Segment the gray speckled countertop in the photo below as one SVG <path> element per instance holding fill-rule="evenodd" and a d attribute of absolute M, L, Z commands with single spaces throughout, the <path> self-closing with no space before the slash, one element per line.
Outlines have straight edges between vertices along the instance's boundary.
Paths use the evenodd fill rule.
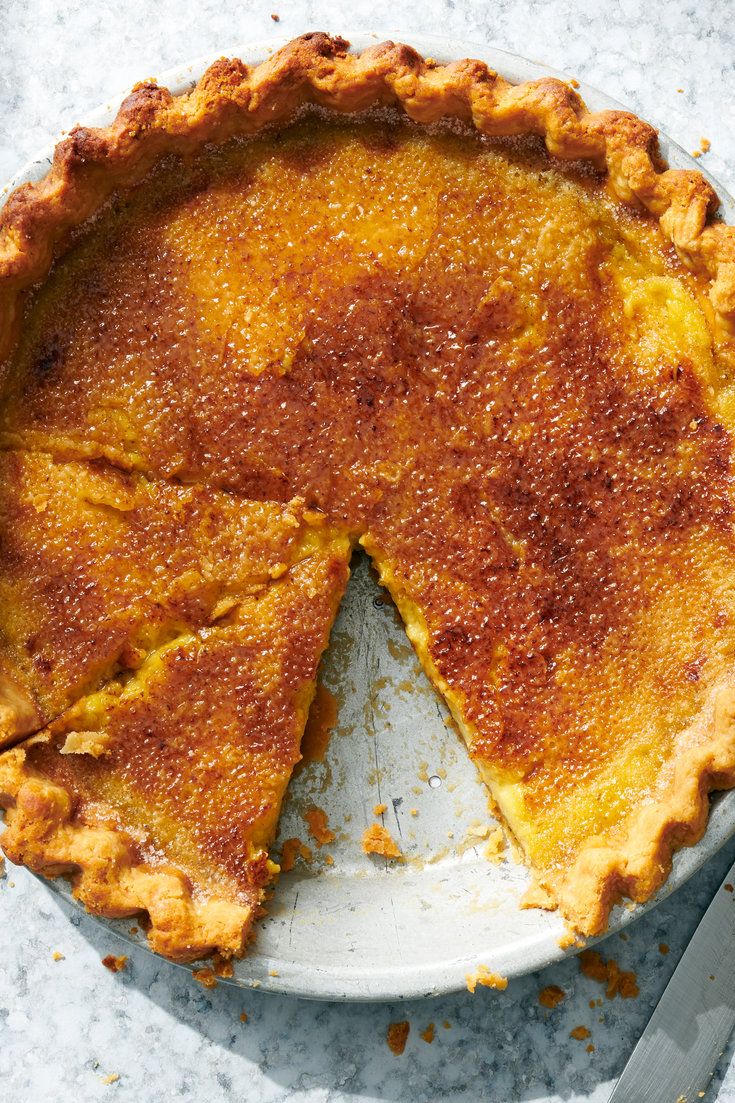
<path fill-rule="evenodd" d="M 626 941 L 615 935 L 602 949 L 639 977 L 640 997 L 588 1006 L 603 993 L 571 960 L 510 984 L 505 994 L 488 991 L 402 1005 L 328 1005 L 220 987 L 206 992 L 187 972 L 133 949 L 126 971 L 113 976 L 99 963 L 104 954 L 124 950 L 105 929 L 65 905 L 26 872 L 9 867 L 0 890 L 0 1099 L 18 1103 L 47 1099 L 150 1101 L 177 1100 L 336 1103 L 343 1100 L 458 1101 L 604 1101 L 718 882 L 735 855 L 733 844 L 678 893 L 632 927 Z M 695 149 L 704 134 L 713 144 L 703 163 L 732 191 L 735 187 L 735 23 L 731 4 L 722 0 L 641 5 L 639 0 L 550 0 L 546 2 L 425 0 L 420 6 L 401 0 L 294 0 L 252 0 L 247 5 L 211 0 L 107 1 L 0 0 L 0 179 L 4 179 L 87 108 L 116 95 L 133 81 L 231 44 L 323 28 L 437 32 L 498 46 L 540 60 L 598 86 L 665 130 L 685 148 Z M 735 1101 L 733 1049 L 726 1054 L 707 1100 Z M 413 1026 L 404 1056 L 393 1057 L 384 1042 L 388 1022 L 404 1018 Z M 558 984 L 569 996 L 554 1012 L 538 1006 L 539 989 Z M 590 1028 L 594 1052 L 568 1034 L 578 1024 Z M 419 1036 L 431 1020 L 437 1036 L 430 1046 Z"/>

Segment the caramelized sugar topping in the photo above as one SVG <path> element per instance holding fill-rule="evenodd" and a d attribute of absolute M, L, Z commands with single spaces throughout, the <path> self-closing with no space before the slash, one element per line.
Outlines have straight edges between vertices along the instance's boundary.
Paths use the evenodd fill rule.
<path fill-rule="evenodd" d="M 347 575 L 347 546 L 338 540 L 333 547 L 298 564 L 262 593 L 242 599 L 232 624 L 177 638 L 150 655 L 135 674 L 85 698 L 49 727 L 50 741 L 29 744 L 27 764 L 72 793 L 78 814 L 85 822 L 121 825 L 140 840 L 141 859 L 159 862 L 163 858 L 193 876 L 197 885 L 225 878 L 244 889 L 271 879 L 265 848 L 272 838 L 285 787 L 299 755 L 299 743 L 319 660 Z M 69 731 L 101 732 L 106 740 L 104 752 L 96 757 L 90 753 L 59 754 Z"/>
<path fill-rule="evenodd" d="M 732 569 L 729 406 L 732 350 L 711 345 L 704 283 L 683 268 L 651 217 L 622 209 L 583 166 L 553 162 L 536 141 L 488 140 L 460 128 L 423 129 L 386 112 L 357 121 L 310 114 L 287 129 L 162 166 L 130 195 L 114 202 L 57 267 L 29 307 L 21 346 L 8 370 L 1 429 L 6 444 L 46 448 L 58 455 L 100 457 L 165 478 L 208 484 L 260 500 L 286 501 L 298 494 L 366 544 L 378 559 L 406 617 L 426 622 L 428 656 L 455 696 L 474 735 L 473 751 L 495 776 L 524 781 L 525 804 L 548 814 L 537 859 L 549 859 L 575 840 L 562 823 L 581 781 L 594 775 L 603 801 L 575 810 L 576 834 L 605 826 L 646 792 L 675 738 L 731 657 Z"/>

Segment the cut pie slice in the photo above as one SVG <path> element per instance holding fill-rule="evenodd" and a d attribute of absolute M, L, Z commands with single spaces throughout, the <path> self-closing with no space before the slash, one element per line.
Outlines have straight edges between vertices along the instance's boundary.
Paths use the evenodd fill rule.
<path fill-rule="evenodd" d="M 42 726 L 83 694 L 91 692 L 117 671 L 135 667 L 151 649 L 188 628 L 194 630 L 220 619 L 243 596 L 258 591 L 308 553 L 321 538 L 305 518 L 303 501 L 285 505 L 248 501 L 219 491 L 151 480 L 115 469 L 105 462 L 57 463 L 47 453 L 11 452 L 0 453 L 0 745 Z"/>
<path fill-rule="evenodd" d="M 174 960 L 192 960 L 216 952 L 225 955 L 241 953 L 266 888 L 277 869 L 267 856 L 287 781 L 298 758 L 300 741 L 314 688 L 317 668 L 348 574 L 349 540 L 324 528 L 310 554 L 255 594 L 241 597 L 224 624 L 180 635 L 149 654 L 140 667 L 77 702 L 46 729 L 0 756 L 0 802 L 7 807 L 3 848 L 12 860 L 49 875 L 71 874 L 75 895 L 92 911 L 112 918 L 147 912 L 151 947 Z"/>

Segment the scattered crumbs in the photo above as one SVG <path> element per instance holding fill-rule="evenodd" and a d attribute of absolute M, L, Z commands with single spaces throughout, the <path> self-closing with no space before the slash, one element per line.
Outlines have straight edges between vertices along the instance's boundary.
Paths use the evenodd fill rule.
<path fill-rule="evenodd" d="M 256 979 L 255 979 L 250 982 L 250 987 L 253 988 L 259 988 L 261 985 L 261 981 Z"/>
<path fill-rule="evenodd" d="M 280 22 L 280 16 L 276 13 L 272 13 L 270 16 L 271 20 L 276 23 Z"/>
<path fill-rule="evenodd" d="M 714 981 L 715 979 L 715 975 L 709 975 L 709 979 L 710 981 Z"/>
<path fill-rule="evenodd" d="M 659 943 L 658 948 L 659 952 L 663 955 L 669 954 L 669 946 L 665 943 L 661 942 L 663 943 Z"/>
<path fill-rule="evenodd" d="M 447 770 L 443 767 L 441 767 L 436 770 L 437 775 L 443 779 L 446 779 L 447 775 Z"/>
<path fill-rule="evenodd" d="M 193 978 L 205 988 L 210 989 L 214 989 L 218 984 L 218 980 L 212 968 L 207 966 L 196 970 L 192 974 Z"/>
<path fill-rule="evenodd" d="M 428 762 L 422 761 L 419 766 L 418 779 L 424 782 L 428 782 L 429 778 L 428 771 Z"/>
<path fill-rule="evenodd" d="M 676 89 L 677 93 L 684 93 L 685 90 L 682 88 L 678 88 Z"/>
<path fill-rule="evenodd" d="M 313 855 L 312 850 L 299 839 L 294 837 L 284 840 L 281 848 L 280 869 L 283 873 L 291 871 L 294 867 L 297 857 L 300 857 L 304 862 L 309 863 L 313 860 Z"/>
<path fill-rule="evenodd" d="M 595 1051 L 595 1047 L 594 1044 L 590 1043 L 586 1046 L 586 1051 L 587 1053 L 591 1053 Z"/>
<path fill-rule="evenodd" d="M 487 843 L 483 851 L 483 856 L 489 861 L 495 863 L 501 863 L 505 846 L 505 837 L 502 828 L 498 827 L 489 833 Z"/>
<path fill-rule="evenodd" d="M 710 140 L 703 136 L 700 140 L 699 148 L 693 151 L 691 155 L 695 158 L 698 158 L 707 153 L 711 148 L 711 144 Z"/>
<path fill-rule="evenodd" d="M 125 969 L 129 958 L 125 955 L 116 956 L 112 954 L 108 954 L 101 960 L 104 967 L 113 973 L 119 973 Z"/>
<path fill-rule="evenodd" d="M 625 932 L 620 932 L 619 934 L 619 938 L 623 941 L 625 942 L 629 941 L 629 935 Z"/>
<path fill-rule="evenodd" d="M 311 806 L 306 812 L 304 817 L 310 834 L 320 847 L 334 840 L 336 836 L 334 832 L 328 827 L 328 818 L 326 812 L 318 806 Z"/>
<path fill-rule="evenodd" d="M 11 888 L 15 888 L 15 882 L 11 880 L 8 882 L 8 886 Z"/>
<path fill-rule="evenodd" d="M 269 976 L 273 977 L 277 977 L 281 975 L 280 974 L 277 970 L 269 970 Z"/>
<path fill-rule="evenodd" d="M 373 811 L 374 815 L 377 816 L 381 815 L 387 811 L 387 805 L 384 803 L 379 803 L 374 806 Z"/>
<path fill-rule="evenodd" d="M 425 1030 L 420 1033 L 420 1037 L 428 1044 L 432 1044 L 435 1037 L 435 1024 L 431 1021 Z"/>
<path fill-rule="evenodd" d="M 218 977 L 226 979 L 233 977 L 234 973 L 234 969 L 232 959 L 219 954 L 215 954 L 213 960 L 213 965 L 214 971 Z"/>
<path fill-rule="evenodd" d="M 449 839 L 453 839 L 454 837 L 454 833 L 453 831 L 449 831 L 448 833 L 447 831 L 447 838 Z"/>
<path fill-rule="evenodd" d="M 248 1014 L 244 1011 L 240 1013 L 239 1020 L 243 1023 L 247 1023 L 248 1021 Z"/>
<path fill-rule="evenodd" d="M 65 955 L 57 950 L 52 953 L 52 959 L 56 962 L 60 961 L 65 960 Z"/>
<path fill-rule="evenodd" d="M 139 928 L 137 926 L 133 926 L 129 929 L 129 933 L 132 935 L 136 935 L 138 932 Z"/>
<path fill-rule="evenodd" d="M 538 997 L 538 1001 L 541 1006 L 551 1009 L 555 1008 L 565 999 L 565 992 L 558 986 L 554 985 L 550 985 L 543 988 L 540 992 Z"/>
<path fill-rule="evenodd" d="M 466 975 L 466 982 L 467 988 L 470 993 L 474 993 L 478 985 L 502 991 L 506 989 L 508 985 L 508 979 L 489 970 L 487 966 L 480 964 L 475 973 Z"/>
<path fill-rule="evenodd" d="M 445 1019 L 442 1023 L 443 1028 L 447 1030 L 452 1029 L 452 1025 L 449 1021 Z"/>
<path fill-rule="evenodd" d="M 101 1078 L 104 1085 L 110 1085 L 120 1080 L 119 1074 L 115 1073 L 111 1073 Z"/>
<path fill-rule="evenodd" d="M 331 854 L 327 854 L 324 860 L 326 865 L 331 866 L 335 865 L 334 864 L 334 859 L 332 855 Z"/>
<path fill-rule="evenodd" d="M 397 859 L 403 857 L 402 852 L 386 829 L 380 825 L 374 824 L 365 829 L 362 838 L 362 849 L 367 854 L 376 854 L 388 858 Z"/>
<path fill-rule="evenodd" d="M 386 1038 L 388 1046 L 395 1055 L 400 1055 L 404 1052 L 410 1029 L 410 1024 L 408 1020 L 401 1021 L 389 1024 Z"/>
<path fill-rule="evenodd" d="M 574 1028 L 570 1031 L 570 1037 L 580 1041 L 591 1037 L 591 1032 L 586 1026 L 581 1025 Z"/>
<path fill-rule="evenodd" d="M 558 944 L 561 949 L 567 949 L 573 946 L 577 943 L 577 936 L 572 930 L 567 930 L 558 938 Z"/>
<path fill-rule="evenodd" d="M 590 999 L 588 1005 L 590 1009 L 594 1009 L 597 1005 L 597 1000 L 595 999 Z"/>
<path fill-rule="evenodd" d="M 420 787 L 416 786 L 412 786 L 411 791 L 416 795 L 421 795 L 423 791 Z"/>
<path fill-rule="evenodd" d="M 733 885 L 730 883 L 726 883 L 724 886 L 725 891 L 732 893 L 734 889 Z"/>
<path fill-rule="evenodd" d="M 700 150 L 696 150 L 692 151 L 691 156 L 696 159 L 700 158 L 702 154 Z"/>
<path fill-rule="evenodd" d="M 616 962 L 612 959 L 605 962 L 598 951 L 586 950 L 580 954 L 579 960 L 580 970 L 586 977 L 606 986 L 606 996 L 608 1000 L 612 1000 L 618 995 L 625 999 L 638 997 L 639 989 L 635 972 L 621 970 Z"/>
<path fill-rule="evenodd" d="M 414 807 L 409 810 L 409 814 L 413 817 L 417 816 L 418 814 L 418 809 Z"/>
<path fill-rule="evenodd" d="M 572 88 L 577 90 L 580 86 L 579 81 L 575 78 L 571 78 L 569 82 Z"/>

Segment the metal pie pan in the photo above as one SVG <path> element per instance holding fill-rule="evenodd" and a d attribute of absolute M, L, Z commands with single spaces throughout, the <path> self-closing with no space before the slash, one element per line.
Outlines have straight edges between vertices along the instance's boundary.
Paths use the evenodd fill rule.
<path fill-rule="evenodd" d="M 322 670 L 322 680 L 339 700 L 339 717 L 324 762 L 310 762 L 293 778 L 278 838 L 299 837 L 313 847 L 314 859 L 281 876 L 248 957 L 235 963 L 232 984 L 315 999 L 390 1000 L 439 995 L 460 990 L 480 963 L 508 978 L 539 969 L 575 951 L 559 948 L 564 925 L 557 915 L 517 906 L 528 884 L 528 871 L 507 852 L 498 864 L 487 860 L 482 832 L 495 826 L 488 810 L 487 795 L 458 737 L 449 725 L 446 710 L 419 667 L 396 612 L 379 587 L 365 556 L 358 555 Z M 357 51 L 386 38 L 407 42 L 440 61 L 478 57 L 513 82 L 562 73 L 498 49 L 440 37 L 398 32 L 352 34 L 341 31 Z M 644 907 L 616 907 L 608 933 L 617 932 L 681 885 L 735 834 L 735 792 L 715 795 L 706 835 L 696 846 L 678 852 L 667 885 Z M 250 65 L 262 60 L 286 42 L 286 38 L 227 50 L 165 72 L 157 79 L 175 92 L 187 91 L 216 56 L 238 56 Z M 407 860 L 400 865 L 365 856 L 359 843 L 363 829 L 376 820 L 373 807 L 385 803 L 384 824 L 400 842 Z M 302 814 L 314 803 L 326 811 L 336 839 L 321 849 L 308 838 Z M 52 146 L 23 168 L 2 193 L 43 176 L 50 165 Z M 662 153 L 673 167 L 703 170 L 683 149 L 661 136 Z M 96 920 L 129 942 L 147 946 L 143 933 L 130 934 L 133 921 Z M 591 109 L 621 108 L 618 103 L 582 83 L 580 93 Z M 84 117 L 85 124 L 103 126 L 113 119 L 122 96 Z M 714 180 L 725 219 L 732 223 L 735 204 Z M 71 900 L 69 883 L 62 879 L 46 883 Z"/>

